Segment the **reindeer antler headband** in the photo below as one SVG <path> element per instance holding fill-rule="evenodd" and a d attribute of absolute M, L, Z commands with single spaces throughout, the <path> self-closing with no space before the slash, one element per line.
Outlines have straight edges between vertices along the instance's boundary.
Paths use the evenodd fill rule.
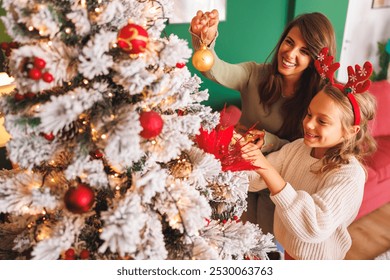
<path fill-rule="evenodd" d="M 370 86 L 371 82 L 369 78 L 373 71 L 371 62 L 366 61 L 364 64 L 362 69 L 359 65 L 355 65 L 355 71 L 352 66 L 348 66 L 347 70 L 348 74 L 348 81 L 345 85 L 334 83 L 334 73 L 340 66 L 339 62 L 333 63 L 333 56 L 328 56 L 328 48 L 323 48 L 318 56 L 317 60 L 314 63 L 315 66 L 322 79 L 329 80 L 327 81 L 345 93 L 351 103 L 354 114 L 354 125 L 360 125 L 360 109 L 355 97 L 354 94 L 362 93 L 368 90 Z"/>

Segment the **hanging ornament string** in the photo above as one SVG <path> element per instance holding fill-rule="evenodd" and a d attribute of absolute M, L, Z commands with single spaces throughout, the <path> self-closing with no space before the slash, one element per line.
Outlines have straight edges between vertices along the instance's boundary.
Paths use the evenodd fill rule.
<path fill-rule="evenodd" d="M 213 53 L 209 50 L 206 44 L 204 43 L 205 41 L 203 36 L 203 32 L 201 32 L 201 44 L 200 48 L 196 51 L 195 52 L 192 58 L 192 61 L 193 65 L 198 71 L 203 72 L 209 71 L 212 67 L 214 63 L 214 57 Z M 209 19 L 204 15 L 206 18 L 208 26 L 209 28 Z"/>

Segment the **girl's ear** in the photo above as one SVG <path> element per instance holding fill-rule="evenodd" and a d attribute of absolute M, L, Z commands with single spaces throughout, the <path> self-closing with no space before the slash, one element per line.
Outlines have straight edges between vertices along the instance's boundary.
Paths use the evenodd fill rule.
<path fill-rule="evenodd" d="M 350 132 L 354 135 L 356 135 L 360 130 L 360 125 L 354 125 L 351 127 L 351 131 Z"/>
<path fill-rule="evenodd" d="M 344 139 L 350 139 L 356 135 L 360 130 L 360 125 L 354 125 L 350 127 L 349 132 L 348 134 L 347 132 L 345 136 L 344 134 Z"/>

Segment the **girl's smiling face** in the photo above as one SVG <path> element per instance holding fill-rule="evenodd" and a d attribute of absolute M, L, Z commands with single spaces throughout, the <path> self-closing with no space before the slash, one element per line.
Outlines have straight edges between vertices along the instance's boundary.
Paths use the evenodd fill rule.
<path fill-rule="evenodd" d="M 320 91 L 312 100 L 309 106 L 307 114 L 303 120 L 304 138 L 304 143 L 308 146 L 313 148 L 313 157 L 318 158 L 322 158 L 328 149 L 335 146 L 343 141 L 345 135 L 342 124 L 342 113 L 339 106 L 336 103 L 330 96 L 323 91 Z"/>

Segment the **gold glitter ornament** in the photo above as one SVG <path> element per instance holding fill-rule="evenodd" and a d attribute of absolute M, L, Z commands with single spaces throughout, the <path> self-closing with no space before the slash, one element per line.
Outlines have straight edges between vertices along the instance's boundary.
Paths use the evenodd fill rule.
<path fill-rule="evenodd" d="M 200 48 L 194 54 L 192 58 L 192 62 L 195 68 L 199 71 L 204 72 L 209 71 L 212 67 L 214 63 L 214 56 L 212 52 L 208 49 L 206 45 L 202 44 Z"/>

